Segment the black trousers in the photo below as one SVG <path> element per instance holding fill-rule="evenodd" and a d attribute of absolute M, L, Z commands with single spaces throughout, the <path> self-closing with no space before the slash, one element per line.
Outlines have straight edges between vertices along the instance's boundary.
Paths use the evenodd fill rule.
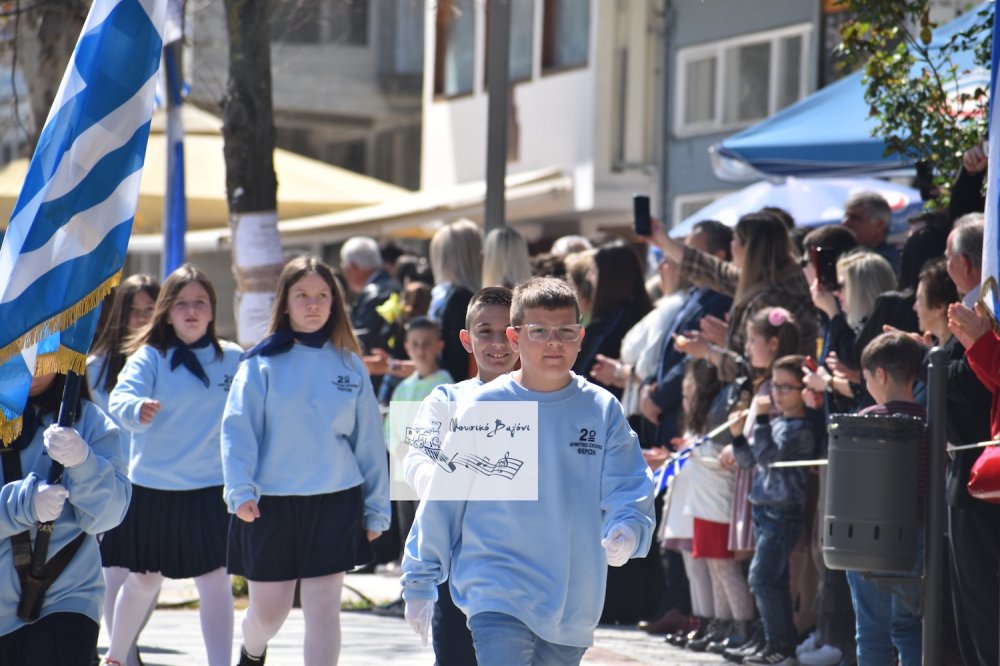
<path fill-rule="evenodd" d="M 0 666 L 13 666 L 27 664 L 48 664 L 64 666 L 92 666 L 95 658 L 99 631 L 99 625 L 87 616 L 78 613 L 64 612 L 45 616 L 32 624 L 24 626 L 13 632 L 0 637 Z"/>
<path fill-rule="evenodd" d="M 952 593 L 956 632 L 962 659 L 966 666 L 997 666 L 1000 644 L 997 629 L 1000 624 L 1000 524 L 1000 506 L 975 500 L 962 508 L 948 507 L 950 542 Z"/>
<path fill-rule="evenodd" d="M 435 666 L 476 666 L 477 662 L 471 632 L 467 626 L 467 619 L 464 613 L 456 607 L 452 599 L 448 582 L 438 585 L 438 599 L 434 606 L 432 621 L 433 649 L 435 654 Z"/>

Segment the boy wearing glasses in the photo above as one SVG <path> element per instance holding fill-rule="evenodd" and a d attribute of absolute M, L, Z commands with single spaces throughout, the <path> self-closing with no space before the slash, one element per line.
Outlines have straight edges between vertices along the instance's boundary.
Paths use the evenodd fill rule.
<path fill-rule="evenodd" d="M 478 403 L 493 401 L 529 401 L 537 403 L 537 499 L 532 501 L 422 501 L 404 556 L 402 584 L 407 605 L 406 617 L 417 633 L 426 635 L 427 617 L 441 582 L 449 580 L 454 602 L 467 615 L 479 666 L 528 666 L 532 664 L 578 664 L 592 639 L 603 605 L 607 565 L 620 566 L 632 557 L 642 557 L 648 550 L 654 522 L 652 481 L 635 436 L 627 424 L 621 406 L 610 393 L 571 372 L 583 335 L 575 293 L 569 285 L 555 278 L 534 278 L 515 287 L 507 336 L 521 360 L 521 368 L 475 390 L 470 397 Z"/>
<path fill-rule="evenodd" d="M 742 421 L 732 424 L 733 456 L 743 470 L 757 466 L 750 494 L 756 547 L 750 569 L 749 582 L 768 637 L 791 637 L 785 644 L 772 644 L 762 651 L 744 658 L 744 664 L 797 664 L 795 653 L 797 634 L 794 624 L 789 584 L 789 558 L 798 536 L 795 530 L 781 529 L 786 524 L 803 524 L 809 467 L 774 468 L 772 462 L 806 460 L 815 456 L 818 440 L 815 425 L 808 415 L 803 396 L 803 355 L 792 355 L 779 358 L 772 364 L 770 396 L 760 396 L 752 445 L 744 435 Z M 772 407 L 780 416 L 770 419 Z"/>

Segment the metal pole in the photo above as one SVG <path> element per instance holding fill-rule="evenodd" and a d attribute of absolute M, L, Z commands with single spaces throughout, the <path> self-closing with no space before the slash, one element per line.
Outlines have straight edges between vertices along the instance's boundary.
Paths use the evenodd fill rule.
<path fill-rule="evenodd" d="M 508 140 L 509 79 L 510 4 L 510 0 L 490 0 L 488 4 L 489 30 L 489 41 L 487 57 L 488 93 L 487 153 L 486 176 L 485 226 L 487 231 L 505 226 L 505 182 Z"/>
<path fill-rule="evenodd" d="M 662 32 L 661 36 L 660 111 L 661 134 L 660 139 L 660 154 L 658 178 L 659 198 L 659 216 L 661 224 L 668 225 L 674 223 L 670 218 L 669 193 L 669 145 L 671 133 L 670 126 L 672 116 L 670 110 L 672 101 L 670 93 L 672 80 L 671 69 L 672 63 L 670 49 L 670 41 L 672 25 L 672 5 L 671 0 L 663 0 Z"/>
<path fill-rule="evenodd" d="M 946 521 L 945 514 L 944 468 L 946 401 L 946 377 L 947 355 L 942 348 L 936 347 L 930 351 L 928 375 L 927 499 L 927 508 L 925 514 L 925 552 L 923 618 L 923 665 L 936 666 L 942 663 L 941 629 L 944 621 L 943 574 Z"/>
<path fill-rule="evenodd" d="M 184 177 L 184 131 L 181 113 L 182 105 L 182 77 L 181 70 L 182 41 L 176 41 L 165 46 L 163 51 L 167 88 L 165 101 L 167 122 L 166 137 L 167 147 L 166 184 L 163 221 L 164 251 L 162 257 L 162 274 L 164 278 L 185 262 L 185 239 L 187 223 L 186 199 Z"/>

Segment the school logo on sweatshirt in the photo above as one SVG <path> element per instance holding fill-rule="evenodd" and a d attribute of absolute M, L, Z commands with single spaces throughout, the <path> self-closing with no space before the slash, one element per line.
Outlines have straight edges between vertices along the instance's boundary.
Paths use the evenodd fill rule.
<path fill-rule="evenodd" d="M 580 428 L 576 440 L 570 442 L 570 447 L 576 450 L 577 454 L 581 455 L 596 456 L 598 451 L 603 449 L 602 444 L 598 443 L 596 430 L 584 427 Z"/>
<path fill-rule="evenodd" d="M 347 392 L 353 392 L 359 388 L 360 384 L 353 379 L 351 375 L 338 375 L 333 382 L 338 391 Z"/>

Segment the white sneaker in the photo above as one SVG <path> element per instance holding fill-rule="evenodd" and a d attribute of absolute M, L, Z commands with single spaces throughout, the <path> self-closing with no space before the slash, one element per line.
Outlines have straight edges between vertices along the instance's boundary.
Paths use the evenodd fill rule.
<path fill-rule="evenodd" d="M 796 655 L 798 656 L 806 652 L 810 652 L 815 650 L 819 647 L 816 642 L 816 632 L 811 632 L 803 642 L 796 647 Z"/>
<path fill-rule="evenodd" d="M 842 656 L 841 650 L 831 645 L 823 645 L 814 650 L 798 654 L 798 660 L 802 666 L 836 666 L 841 662 Z"/>

